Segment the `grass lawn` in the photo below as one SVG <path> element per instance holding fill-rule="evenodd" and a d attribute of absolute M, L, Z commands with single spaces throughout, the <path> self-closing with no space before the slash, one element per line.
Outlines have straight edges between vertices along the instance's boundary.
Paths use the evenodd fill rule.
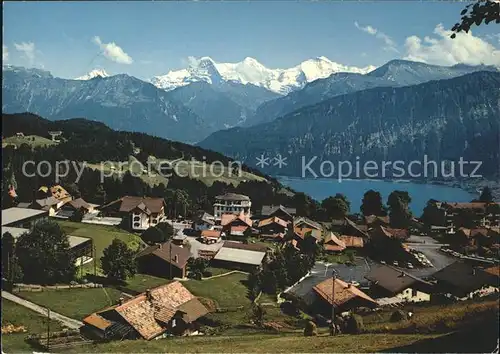
<path fill-rule="evenodd" d="M 248 275 L 239 273 L 234 273 L 229 275 L 207 280 L 190 280 L 183 282 L 184 286 L 195 295 L 198 296 L 213 299 L 222 309 L 223 307 L 232 308 L 240 306 L 246 306 L 250 304 L 250 301 L 247 296 L 247 287 L 245 284 Z"/>
<path fill-rule="evenodd" d="M 132 278 L 127 279 L 127 283 L 125 287 L 136 291 L 143 292 L 149 289 L 153 288 L 170 283 L 172 280 L 145 274 L 137 274 Z"/>
<path fill-rule="evenodd" d="M 100 269 L 100 259 L 103 254 L 103 250 L 111 244 L 114 238 L 118 238 L 128 244 L 130 248 L 136 249 L 143 243 L 139 236 L 131 233 L 114 226 L 98 225 L 74 222 L 63 220 L 56 220 L 63 230 L 69 235 L 91 238 L 95 244 L 98 273 Z M 93 273 L 93 262 L 90 262 L 84 265 L 84 272 Z"/>
<path fill-rule="evenodd" d="M 12 144 L 18 147 L 22 145 L 22 144 L 26 144 L 33 148 L 38 147 L 47 146 L 57 144 L 50 139 L 41 136 L 34 135 L 30 135 L 22 137 L 13 136 L 3 139 L 2 144 Z"/>
<path fill-rule="evenodd" d="M 356 251 L 354 250 L 348 250 L 338 253 L 325 253 L 324 257 L 326 258 L 325 261 L 329 263 L 337 263 L 342 264 L 351 261 L 352 257 L 356 256 Z"/>
<path fill-rule="evenodd" d="M 251 334 L 253 335 L 233 336 L 187 337 L 148 341 L 139 340 L 135 341 L 117 341 L 84 348 L 86 351 L 99 352 L 134 352 L 138 353 L 165 352 L 190 352 L 194 353 L 219 352 L 223 353 L 248 352 L 259 352 L 263 353 L 276 352 L 339 352 L 375 352 L 412 344 L 420 340 L 437 337 L 433 335 L 386 335 L 382 334 L 374 335 L 340 335 L 333 338 L 328 336 L 305 337 L 300 334 L 277 335 L 271 334 Z"/>
<path fill-rule="evenodd" d="M 2 327 L 8 324 L 11 324 L 17 326 L 25 326 L 28 332 L 24 333 L 2 334 L 2 351 L 8 353 L 33 352 L 33 349 L 25 341 L 26 335 L 33 334 L 46 333 L 47 329 L 47 319 L 35 312 L 21 306 L 8 300 L 2 299 L 2 317 L 1 319 Z M 63 329 L 58 321 L 51 320 L 50 325 L 50 331 L 59 331 Z"/>
<path fill-rule="evenodd" d="M 47 290 L 40 292 L 21 292 L 18 295 L 26 299 L 39 305 L 47 307 L 54 311 L 74 319 L 81 320 L 91 313 L 117 303 L 120 296 L 121 292 L 113 288 L 93 288 L 85 289 L 80 288 L 76 289 Z"/>
<path fill-rule="evenodd" d="M 411 319 L 398 322 L 391 322 L 390 318 L 395 309 L 388 308 L 363 317 L 365 328 L 368 332 L 418 333 L 425 333 L 448 332 L 460 329 L 466 326 L 472 326 L 476 323 L 498 315 L 498 308 L 499 304 L 498 300 L 493 299 L 489 300 L 477 301 L 471 300 L 449 305 L 412 306 L 408 305 L 401 309 L 408 311 L 409 309 L 414 313 Z"/>
<path fill-rule="evenodd" d="M 206 271 L 211 272 L 212 276 L 223 274 L 233 271 L 232 269 L 223 268 L 215 267 L 208 267 L 207 266 Z"/>

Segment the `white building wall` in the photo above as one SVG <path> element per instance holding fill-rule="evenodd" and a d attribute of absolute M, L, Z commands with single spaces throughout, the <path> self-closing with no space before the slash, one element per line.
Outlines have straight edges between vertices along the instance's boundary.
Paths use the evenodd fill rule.
<path fill-rule="evenodd" d="M 430 301 L 430 294 L 425 293 L 420 291 L 411 289 L 412 288 L 408 288 L 396 295 L 396 297 L 408 302 L 415 302 Z"/>

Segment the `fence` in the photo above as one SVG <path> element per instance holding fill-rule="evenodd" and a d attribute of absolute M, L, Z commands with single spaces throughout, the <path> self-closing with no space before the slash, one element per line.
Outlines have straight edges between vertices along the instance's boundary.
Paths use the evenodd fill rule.
<path fill-rule="evenodd" d="M 65 289 L 88 288 L 101 288 L 104 286 L 101 284 L 91 283 L 81 284 L 59 285 L 50 285 L 46 286 L 30 284 L 25 284 L 19 283 L 13 285 L 12 292 L 39 292 L 47 290 L 60 290 Z"/>

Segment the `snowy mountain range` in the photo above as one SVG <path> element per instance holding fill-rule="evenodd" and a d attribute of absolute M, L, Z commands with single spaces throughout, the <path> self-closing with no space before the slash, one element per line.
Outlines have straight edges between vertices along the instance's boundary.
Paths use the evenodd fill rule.
<path fill-rule="evenodd" d="M 77 80 L 89 80 L 94 78 L 99 77 L 103 78 L 111 76 L 103 69 L 95 69 L 80 77 L 74 79 Z"/>
<path fill-rule="evenodd" d="M 222 82 L 236 82 L 244 85 L 249 84 L 263 88 L 282 95 L 301 88 L 307 84 L 318 79 L 325 78 L 335 73 L 342 72 L 365 74 L 376 69 L 375 65 L 362 68 L 347 66 L 330 61 L 327 57 L 322 56 L 317 58 L 307 60 L 294 67 L 286 69 L 269 69 L 253 58 L 248 57 L 237 63 L 217 63 L 209 57 L 203 57 L 198 59 L 190 58 L 189 68 L 171 71 L 165 75 L 155 76 L 150 80 L 154 85 L 167 91 L 201 81 L 216 85 Z"/>

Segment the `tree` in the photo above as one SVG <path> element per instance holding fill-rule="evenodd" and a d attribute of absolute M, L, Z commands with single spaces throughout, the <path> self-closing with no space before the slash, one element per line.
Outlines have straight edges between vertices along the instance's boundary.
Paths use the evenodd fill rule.
<path fill-rule="evenodd" d="M 490 0 L 479 0 L 474 4 L 469 4 L 462 10 L 461 15 L 461 21 L 457 23 L 452 27 L 452 31 L 451 38 L 455 38 L 457 33 L 463 31 L 468 33 L 472 25 L 478 26 L 482 23 L 488 24 L 493 21 L 498 24 L 500 23 L 500 4 L 498 1 Z"/>
<path fill-rule="evenodd" d="M 163 222 L 156 225 L 157 226 L 152 226 L 147 229 L 142 233 L 141 237 L 143 241 L 151 245 L 151 244 L 162 243 L 166 242 L 173 237 L 175 231 L 169 223 Z"/>
<path fill-rule="evenodd" d="M 487 187 L 484 187 L 479 198 L 480 201 L 489 203 L 493 202 L 493 197 L 492 192 L 490 188 L 486 186 Z"/>
<path fill-rule="evenodd" d="M 104 249 L 101 259 L 101 263 L 102 269 L 105 275 L 110 278 L 123 281 L 136 274 L 136 264 L 134 258 L 134 251 L 129 248 L 125 242 L 119 239 L 115 238 L 109 246 Z"/>
<path fill-rule="evenodd" d="M 71 221 L 76 222 L 81 222 L 85 213 L 85 209 L 82 207 L 78 209 L 69 217 L 70 222 Z"/>
<path fill-rule="evenodd" d="M 325 210 L 327 217 L 335 219 L 341 219 L 347 216 L 349 212 L 350 207 L 350 203 L 344 195 L 338 193 L 333 197 L 328 197 L 322 201 L 321 205 Z"/>
<path fill-rule="evenodd" d="M 396 191 L 398 190 L 392 192 L 389 196 L 387 204 L 388 204 L 390 212 L 390 218 L 391 226 L 398 228 L 408 228 L 410 224 L 411 217 L 411 213 L 409 210 L 409 203 L 411 202 L 411 198 L 407 191 Z"/>
<path fill-rule="evenodd" d="M 256 303 L 252 303 L 250 311 L 250 318 L 251 320 L 257 327 L 262 328 L 264 325 L 265 319 L 264 319 L 266 312 L 262 305 Z"/>
<path fill-rule="evenodd" d="M 261 286 L 260 282 L 259 271 L 253 271 L 249 273 L 248 278 L 248 297 L 252 303 L 253 302 L 254 302 L 259 294 L 261 290 Z"/>
<path fill-rule="evenodd" d="M 372 190 L 368 190 L 364 195 L 360 209 L 364 216 L 374 215 L 381 216 L 385 216 L 386 212 L 382 202 L 382 198 L 379 192 Z"/>
<path fill-rule="evenodd" d="M 445 226 L 445 220 L 444 213 L 442 210 L 438 209 L 436 205 L 435 206 L 435 201 L 431 199 L 427 203 L 426 207 L 424 208 L 423 213 L 421 219 L 424 224 L 429 225 Z"/>
<path fill-rule="evenodd" d="M 24 234 L 19 237 L 15 249 L 23 275 L 24 282 L 33 283 L 47 284 L 58 283 L 67 283 L 74 280 L 76 272 L 75 260 L 70 250 L 70 246 L 67 235 L 63 232 L 58 224 L 52 221 L 42 221 L 35 224 L 33 231 Z"/>
<path fill-rule="evenodd" d="M 188 271 L 188 277 L 196 279 L 201 280 L 206 269 L 208 265 L 208 261 L 205 259 L 201 257 L 196 258 L 190 257 L 192 258 L 189 258 L 187 263 Z"/>

